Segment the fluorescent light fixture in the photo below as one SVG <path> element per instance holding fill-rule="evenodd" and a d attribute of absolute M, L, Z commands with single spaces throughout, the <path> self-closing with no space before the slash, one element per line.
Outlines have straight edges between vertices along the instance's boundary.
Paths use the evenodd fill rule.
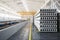
<path fill-rule="evenodd" d="M 26 0 L 21 0 L 25 9 L 27 10 L 25 11 L 29 11 L 28 6 L 26 2 Z"/>
<path fill-rule="evenodd" d="M 1 6 L 0 5 L 0 9 L 7 11 L 5 12 L 10 12 L 6 14 L 12 13 L 10 14 L 14 15 L 19 16 L 17 13 L 13 13 L 9 10 L 8 10 L 5 8 Z M 4 12 L 3 11 L 3 13 L 4 13 Z"/>
<path fill-rule="evenodd" d="M 0 5 L 13 13 L 17 13 L 14 11 L 12 11 L 14 10 L 8 7 L 8 6 L 1 3 L 0 4 Z"/>
<path fill-rule="evenodd" d="M 0 4 L 0 8 L 5 10 L 6 11 L 7 11 L 15 15 L 19 16 L 16 11 L 13 10 L 6 5 L 5 5 L 1 3 Z"/>
<path fill-rule="evenodd" d="M 46 6 L 46 4 L 51 0 L 47 0 L 45 4 L 39 9 L 41 9 Z"/>

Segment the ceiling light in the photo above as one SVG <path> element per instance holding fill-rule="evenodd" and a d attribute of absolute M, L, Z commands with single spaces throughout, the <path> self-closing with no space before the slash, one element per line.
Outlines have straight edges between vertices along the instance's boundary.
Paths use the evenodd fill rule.
<path fill-rule="evenodd" d="M 25 9 L 27 10 L 25 11 L 29 11 L 28 6 L 25 0 L 21 0 Z"/>

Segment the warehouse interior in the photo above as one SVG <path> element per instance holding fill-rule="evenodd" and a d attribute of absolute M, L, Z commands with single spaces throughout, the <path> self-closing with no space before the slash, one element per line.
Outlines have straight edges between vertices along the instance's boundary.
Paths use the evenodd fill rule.
<path fill-rule="evenodd" d="M 0 0 L 0 40 L 60 40 L 60 0 Z"/>

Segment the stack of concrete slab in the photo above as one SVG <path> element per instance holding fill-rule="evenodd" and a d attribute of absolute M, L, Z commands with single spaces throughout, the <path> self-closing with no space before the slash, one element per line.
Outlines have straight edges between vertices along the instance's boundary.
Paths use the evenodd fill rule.
<path fill-rule="evenodd" d="M 57 32 L 57 13 L 56 9 L 41 9 L 40 12 L 40 32 Z"/>

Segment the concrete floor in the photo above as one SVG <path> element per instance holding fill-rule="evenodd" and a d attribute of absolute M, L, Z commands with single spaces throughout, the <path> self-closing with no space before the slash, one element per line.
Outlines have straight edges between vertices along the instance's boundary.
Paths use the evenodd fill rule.
<path fill-rule="evenodd" d="M 25 27 L 21 28 L 18 32 L 11 36 L 8 40 L 28 40 L 28 38 L 30 27 L 29 29 L 30 23 L 28 23 Z"/>
<path fill-rule="evenodd" d="M 37 30 L 35 26 L 33 24 L 32 36 L 32 40 L 60 40 L 60 33 L 44 33 L 39 32 L 35 31 Z"/>
<path fill-rule="evenodd" d="M 40 40 L 40 34 L 39 31 L 38 33 L 36 28 L 33 24 L 32 31 L 32 40 Z"/>
<path fill-rule="evenodd" d="M 32 31 L 32 40 L 60 40 L 60 33 L 42 33 L 35 31 L 37 30 L 35 26 L 33 24 Z M 7 40 L 28 40 L 29 32 L 30 28 L 29 25 L 31 24 L 27 24 L 26 26 L 22 28 L 16 33 Z"/>

